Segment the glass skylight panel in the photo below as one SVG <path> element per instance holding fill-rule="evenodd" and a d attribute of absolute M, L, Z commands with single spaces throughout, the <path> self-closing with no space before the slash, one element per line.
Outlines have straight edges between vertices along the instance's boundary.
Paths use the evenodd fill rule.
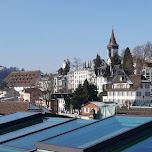
<path fill-rule="evenodd" d="M 122 152 L 141 152 L 139 151 L 148 152 L 152 152 L 152 137 L 149 138 L 134 145 L 129 148 L 128 148 Z"/>
<path fill-rule="evenodd" d="M 3 116 L 0 117 L 0 124 L 9 122 L 15 120 L 30 116 L 37 114 L 39 113 L 31 112 L 17 112 L 15 113 Z"/>
<path fill-rule="evenodd" d="M 73 131 L 44 141 L 42 143 L 55 145 L 59 145 L 67 147 L 84 148 L 86 148 L 97 143 L 112 137 L 113 136 L 114 136 L 129 130 L 142 124 L 150 121 L 151 120 L 152 122 L 152 118 L 145 118 L 140 117 L 141 123 L 138 118 L 138 116 L 136 121 L 136 117 L 114 116 L 114 117 L 109 118 L 98 122 L 84 127 Z M 135 124 L 131 126 L 126 123 L 132 123 Z M 130 122 L 129 120 L 128 122 L 128 118 L 131 118 Z"/>
<path fill-rule="evenodd" d="M 28 149 L 32 149 L 34 148 L 34 144 L 39 141 L 49 138 L 62 133 L 69 131 L 73 129 L 75 129 L 90 123 L 94 122 L 94 121 L 78 119 L 75 120 L 71 121 L 70 121 L 66 123 L 61 124 L 54 127 L 39 131 L 40 132 L 37 132 L 21 137 L 18 138 L 4 143 L 2 144 L 5 145 L 21 148 L 26 149 L 30 150 Z"/>
<path fill-rule="evenodd" d="M 5 134 L 1 135 L 0 138 L 0 143 L 5 141 L 11 139 L 22 136 L 23 135 L 25 135 L 31 133 L 35 131 L 38 131 L 49 127 L 60 123 L 65 122 L 71 119 L 72 118 L 49 118 L 48 120 L 42 123 L 41 123 L 31 126 L 15 131 Z"/>

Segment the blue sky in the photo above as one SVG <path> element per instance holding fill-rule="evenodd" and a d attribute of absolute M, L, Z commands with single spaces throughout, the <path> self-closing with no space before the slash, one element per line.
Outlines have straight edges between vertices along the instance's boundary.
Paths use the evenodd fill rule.
<path fill-rule="evenodd" d="M 54 73 L 62 66 L 62 61 L 67 58 L 72 62 L 74 58 L 79 58 L 83 61 L 87 61 L 95 58 L 97 53 L 103 58 L 107 59 L 107 49 L 106 47 L 109 41 L 112 29 L 112 27 L 114 28 L 115 36 L 120 48 L 119 52 L 121 55 L 121 50 L 128 47 L 132 50 L 136 45 L 144 44 L 148 41 L 152 41 L 152 0 L 0 0 L 0 45 L 1 59 L 0 65 L 8 67 L 13 66 L 21 68 L 25 68 L 25 70 L 35 70 L 39 69 L 43 72 Z"/>

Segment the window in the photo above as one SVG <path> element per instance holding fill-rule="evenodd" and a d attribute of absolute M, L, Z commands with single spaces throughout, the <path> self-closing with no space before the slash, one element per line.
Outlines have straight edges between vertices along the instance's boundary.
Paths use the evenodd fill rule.
<path fill-rule="evenodd" d="M 111 96 L 111 92 L 108 92 L 108 95 Z"/>
<path fill-rule="evenodd" d="M 145 96 L 150 96 L 150 92 L 145 92 Z"/>
<path fill-rule="evenodd" d="M 134 96 L 134 92 L 131 92 L 131 96 Z"/>
<path fill-rule="evenodd" d="M 150 85 L 149 84 L 145 84 L 145 88 L 150 88 Z"/>
<path fill-rule="evenodd" d="M 84 112 L 87 113 L 89 113 L 89 108 L 84 108 Z"/>
<path fill-rule="evenodd" d="M 140 88 L 143 88 L 143 84 L 140 84 Z"/>
<path fill-rule="evenodd" d="M 141 92 L 137 92 L 137 96 L 141 96 Z"/>
<path fill-rule="evenodd" d="M 130 85 L 128 84 L 127 83 L 126 88 L 130 88 Z"/>

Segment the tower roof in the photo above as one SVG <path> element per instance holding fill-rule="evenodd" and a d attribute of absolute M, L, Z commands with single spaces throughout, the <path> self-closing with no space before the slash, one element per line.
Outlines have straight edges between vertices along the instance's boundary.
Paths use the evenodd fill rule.
<path fill-rule="evenodd" d="M 108 45 L 107 46 L 108 49 L 115 48 L 119 49 L 118 48 L 119 46 L 116 41 L 114 33 L 114 30 L 112 28 L 112 32 L 110 40 Z"/>

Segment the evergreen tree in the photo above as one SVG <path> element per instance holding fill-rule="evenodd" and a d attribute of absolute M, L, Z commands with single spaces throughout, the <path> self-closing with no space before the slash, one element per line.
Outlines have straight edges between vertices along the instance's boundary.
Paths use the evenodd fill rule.
<path fill-rule="evenodd" d="M 8 84 L 4 81 L 1 83 L 0 84 L 0 90 L 5 90 L 3 89 L 8 88 Z"/>
<path fill-rule="evenodd" d="M 73 97 L 71 99 L 71 104 L 72 104 L 74 109 L 78 109 L 80 110 L 82 105 L 88 103 L 90 101 L 97 100 L 97 87 L 95 85 L 91 84 L 88 83 L 87 79 L 86 79 L 83 84 L 83 85 L 80 84 L 76 89 L 73 94 Z"/>
<path fill-rule="evenodd" d="M 65 98 L 65 108 L 66 110 L 70 110 L 71 101 L 70 97 L 66 97 L 68 98 Z"/>
<path fill-rule="evenodd" d="M 92 60 L 94 61 L 94 66 L 96 77 L 98 75 L 99 67 L 101 67 L 102 62 L 101 58 L 97 53 L 96 59 Z"/>
<path fill-rule="evenodd" d="M 100 93 L 99 97 L 99 101 L 103 102 L 103 96 L 107 96 L 107 91 L 104 91 Z"/>
<path fill-rule="evenodd" d="M 123 66 L 123 68 L 126 74 L 130 75 L 133 74 L 134 69 L 133 64 L 133 58 L 129 48 L 127 47 L 124 53 Z"/>
<path fill-rule="evenodd" d="M 73 96 L 71 100 L 71 104 L 72 104 L 74 109 L 79 109 L 80 110 L 84 100 L 82 92 L 83 92 L 83 88 L 81 84 L 78 86 L 78 89 L 77 87 L 73 94 Z"/>
<path fill-rule="evenodd" d="M 120 56 L 119 57 L 118 53 L 114 53 L 113 57 L 111 57 L 112 66 L 113 65 L 119 65 L 121 63 Z"/>
<path fill-rule="evenodd" d="M 58 74 L 61 75 L 63 74 L 63 68 L 61 68 L 58 70 Z"/>
<path fill-rule="evenodd" d="M 63 75 L 67 75 L 68 71 L 69 73 L 70 68 L 69 64 L 66 64 L 66 66 L 63 70 Z"/>
<path fill-rule="evenodd" d="M 84 99 L 84 103 L 87 103 L 88 102 L 89 94 L 89 84 L 87 80 L 88 79 L 86 79 L 83 84 L 83 92 L 82 92 Z"/>
<path fill-rule="evenodd" d="M 97 93 L 98 95 L 97 86 L 93 84 L 92 84 L 90 84 L 89 87 L 89 96 L 88 101 L 97 101 L 98 100 Z"/>
<path fill-rule="evenodd" d="M 101 67 L 101 62 L 102 64 L 101 58 L 97 53 L 96 59 L 94 59 L 94 67 L 95 69 L 99 67 Z"/>
<path fill-rule="evenodd" d="M 97 98 L 97 95 L 98 91 L 97 93 L 97 87 L 93 84 L 89 84 L 87 80 L 87 78 L 84 82 L 83 87 L 83 93 L 84 99 L 84 103 L 88 103 L 87 102 L 95 100 L 96 102 Z"/>

